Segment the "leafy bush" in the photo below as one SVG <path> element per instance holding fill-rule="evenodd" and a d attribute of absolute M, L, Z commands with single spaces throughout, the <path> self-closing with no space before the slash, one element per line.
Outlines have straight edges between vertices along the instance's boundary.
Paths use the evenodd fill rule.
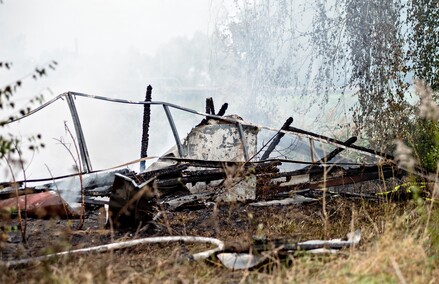
<path fill-rule="evenodd" d="M 437 164 L 439 160 L 439 125 L 437 121 L 430 120 L 425 118 L 420 117 L 415 119 L 409 130 L 408 134 L 409 138 L 408 144 L 413 148 L 415 156 L 419 162 L 420 166 L 431 172 L 436 172 L 437 168 Z"/>

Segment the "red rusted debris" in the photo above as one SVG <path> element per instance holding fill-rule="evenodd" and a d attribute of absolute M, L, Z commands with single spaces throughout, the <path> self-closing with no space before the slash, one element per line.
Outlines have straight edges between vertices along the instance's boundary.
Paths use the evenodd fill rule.
<path fill-rule="evenodd" d="M 18 197 L 18 205 L 23 215 L 26 211 L 27 217 L 36 218 L 51 218 L 55 217 L 64 218 L 74 218 L 78 217 L 78 213 L 73 210 L 65 200 L 60 197 L 56 192 L 48 192 L 30 194 Z M 4 200 L 0 200 L 0 217 L 5 218 L 9 218 L 17 213 L 17 198 L 13 197 Z M 25 203 L 27 198 L 27 204 Z"/>

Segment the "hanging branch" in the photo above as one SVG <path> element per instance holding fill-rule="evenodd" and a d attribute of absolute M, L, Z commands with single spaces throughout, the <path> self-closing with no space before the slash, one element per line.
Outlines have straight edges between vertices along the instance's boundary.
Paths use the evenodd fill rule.
<path fill-rule="evenodd" d="M 0 109 L 3 108 L 3 103 L 2 99 L 5 97 L 6 101 L 10 101 L 11 97 L 16 93 L 19 88 L 23 86 L 23 81 L 32 78 L 36 81 L 44 76 L 47 76 L 47 69 L 55 70 L 58 63 L 57 61 L 53 60 L 40 67 L 36 67 L 34 71 L 29 73 L 15 81 L 4 86 L 0 88 Z M 12 63 L 8 62 L 0 62 L 0 68 L 3 66 L 8 69 L 11 67 Z M 15 106 L 11 105 L 9 106 L 12 108 Z"/>

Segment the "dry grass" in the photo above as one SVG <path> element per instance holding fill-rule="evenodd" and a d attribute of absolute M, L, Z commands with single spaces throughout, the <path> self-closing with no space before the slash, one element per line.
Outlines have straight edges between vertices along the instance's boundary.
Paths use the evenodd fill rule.
<path fill-rule="evenodd" d="M 439 279 L 439 270 L 435 254 L 431 254 L 432 250 L 429 235 L 424 235 L 422 226 L 415 220 L 412 215 L 413 211 L 399 216 L 393 216 L 393 220 L 388 219 L 385 225 L 384 232 L 376 235 L 376 239 L 370 241 L 359 250 L 351 250 L 346 258 L 340 257 L 324 264 L 324 266 L 316 269 L 313 264 L 317 262 L 306 259 L 298 259 L 293 269 L 285 276 L 298 282 L 307 281 L 318 283 L 429 283 L 436 283 Z"/>
<path fill-rule="evenodd" d="M 0 275 L 0 282 L 5 283 L 203 283 L 236 283 L 241 282 L 288 283 L 436 283 L 439 278 L 439 262 L 436 255 L 439 250 L 438 228 L 434 225 L 439 221 L 439 209 L 433 208 L 429 228 L 425 228 L 429 206 L 420 207 L 412 202 L 395 204 L 391 203 L 382 204 L 336 199 L 328 203 L 329 224 L 327 233 L 329 237 L 342 237 L 353 228 L 361 228 L 363 238 L 360 246 L 343 252 L 335 256 L 323 256 L 295 255 L 284 261 L 274 256 L 270 263 L 257 270 L 245 271 L 231 271 L 221 266 L 218 261 L 192 262 L 183 259 L 181 247 L 177 244 L 146 245 L 127 250 L 103 254 L 93 254 L 48 262 L 26 268 L 4 271 Z M 213 235 L 217 233 L 228 241 L 244 240 L 253 234 L 262 234 L 270 238 L 283 238 L 287 237 L 299 240 L 322 237 L 324 225 L 320 204 L 299 207 L 295 206 L 257 209 L 244 206 L 223 207 L 214 216 L 210 210 L 202 210 L 194 212 L 176 212 L 169 215 L 170 225 L 175 234 L 192 234 Z M 191 252 L 206 249 L 201 245 L 191 245 L 186 248 Z M 218 222 L 212 222 L 212 216 L 218 217 Z M 216 223 L 220 227 L 215 229 L 209 227 Z"/>

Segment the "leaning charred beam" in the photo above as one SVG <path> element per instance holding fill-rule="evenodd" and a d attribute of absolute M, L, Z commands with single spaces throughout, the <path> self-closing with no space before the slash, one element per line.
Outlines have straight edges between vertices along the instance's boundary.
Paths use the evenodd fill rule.
<path fill-rule="evenodd" d="M 228 107 L 228 103 L 224 103 L 220 109 L 217 115 L 219 116 L 223 116 L 225 113 Z"/>
<path fill-rule="evenodd" d="M 323 139 L 329 142 L 344 145 L 345 142 L 325 136 L 314 133 L 290 126 L 285 130 L 295 133 L 303 134 L 321 139 Z M 377 155 L 390 160 L 394 160 L 394 157 L 385 153 L 369 149 L 364 147 L 353 145 L 349 145 L 348 148 L 350 148 L 362 151 L 370 154 Z"/>
<path fill-rule="evenodd" d="M 322 163 L 326 163 L 326 162 L 331 160 L 337 156 L 340 153 L 346 149 L 342 148 L 338 147 L 340 148 L 337 148 L 324 157 L 317 162 Z M 350 138 L 344 142 L 345 147 L 346 146 L 350 146 L 357 141 L 357 137 L 352 137 Z"/>
<path fill-rule="evenodd" d="M 275 136 L 273 140 L 268 147 L 261 158 L 261 160 L 266 160 L 275 148 L 279 143 L 282 138 L 282 137 L 286 134 L 282 132 L 278 132 Z M 287 130 L 293 121 L 293 117 L 289 117 L 284 124 L 281 129 L 282 130 Z"/>

